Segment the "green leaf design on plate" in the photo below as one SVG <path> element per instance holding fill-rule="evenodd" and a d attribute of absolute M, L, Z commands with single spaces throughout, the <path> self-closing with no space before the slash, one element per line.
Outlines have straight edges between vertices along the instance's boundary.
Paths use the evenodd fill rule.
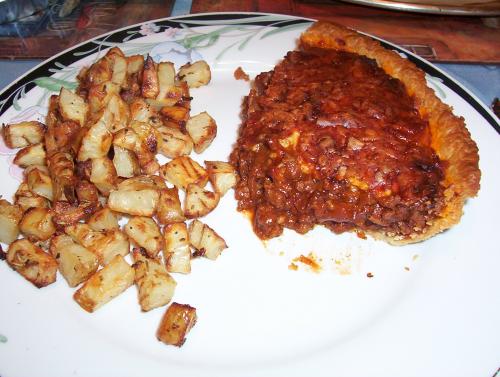
<path fill-rule="evenodd" d="M 305 28 L 305 25 L 309 25 L 306 23 L 301 23 L 297 24 L 293 24 L 277 28 L 269 31 L 263 34 L 259 39 L 263 39 L 269 36 L 279 33 L 291 30 L 300 29 Z M 313 22 L 309 23 L 312 24 L 312 23 Z"/>
<path fill-rule="evenodd" d="M 76 89 L 78 83 L 65 80 L 58 79 L 51 77 L 41 77 L 34 80 L 34 83 L 38 86 L 53 92 L 59 92 L 62 87 L 72 90 Z"/>
<path fill-rule="evenodd" d="M 6 343 L 8 342 L 8 338 L 5 336 L 1 334 L 0 335 L 0 343 Z"/>

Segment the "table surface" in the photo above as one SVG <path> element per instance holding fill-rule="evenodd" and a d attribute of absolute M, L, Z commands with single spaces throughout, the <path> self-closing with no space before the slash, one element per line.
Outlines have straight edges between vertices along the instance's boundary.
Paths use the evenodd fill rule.
<path fill-rule="evenodd" d="M 500 65 L 496 64 L 463 64 L 435 63 L 438 67 L 442 69 L 462 84 L 474 94 L 486 105 L 490 106 L 493 101 L 496 97 L 500 97 Z M 32 60 L 0 60 L 0 88 L 3 88 L 23 74 L 42 62 L 42 60 L 34 59 Z M 192 2 L 189 0 L 176 0 L 172 8 L 171 15 L 175 16 L 190 14 Z"/>

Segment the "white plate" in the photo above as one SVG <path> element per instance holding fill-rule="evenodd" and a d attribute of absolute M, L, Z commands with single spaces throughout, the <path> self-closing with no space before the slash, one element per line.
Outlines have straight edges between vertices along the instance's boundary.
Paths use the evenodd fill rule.
<path fill-rule="evenodd" d="M 338 236 L 320 227 L 302 237 L 290 231 L 265 245 L 254 236 L 249 221 L 237 211 L 233 194 L 225 195 L 216 211 L 203 219 L 226 239 L 229 247 L 216 262 L 195 259 L 190 276 L 175 275 L 178 285 L 174 300 L 197 307 L 199 319 L 182 348 L 168 347 L 157 341 L 154 334 L 165 308 L 141 314 L 134 286 L 94 314 L 85 313 L 72 299 L 73 291 L 60 276 L 55 283 L 39 291 L 5 264 L 0 262 L 0 373 L 1 377 L 110 376 L 313 376 L 492 376 L 500 365 L 500 296 L 498 228 L 500 143 L 496 118 L 468 92 L 435 67 L 409 53 L 398 50 L 425 70 L 438 95 L 466 120 L 469 129 L 480 150 L 482 177 L 480 195 L 466 204 L 462 221 L 456 227 L 423 243 L 397 248 L 371 240 L 362 240 L 350 234 Z M 206 59 L 212 67 L 212 83 L 193 92 L 193 114 L 206 109 L 218 122 L 218 137 L 197 160 L 227 159 L 237 135 L 241 98 L 248 93 L 249 83 L 235 80 L 232 73 L 239 65 L 252 76 L 269 69 L 291 48 L 310 21 L 283 15 L 235 14 L 190 15 L 129 27 L 73 48 L 43 63 L 0 94 L 0 121 L 4 123 L 27 119 L 44 119 L 48 96 L 62 84 L 73 88 L 76 72 L 104 53 L 106 47 L 118 45 L 127 53 L 149 53 L 156 59 L 173 60 L 178 66 L 190 59 Z M 10 199 L 18 184 L 18 172 L 10 163 L 15 152 L 0 146 L 3 196 Z M 292 271 L 288 267 L 294 257 L 311 252 L 321 257 L 322 272 L 318 274 L 303 269 Z"/>

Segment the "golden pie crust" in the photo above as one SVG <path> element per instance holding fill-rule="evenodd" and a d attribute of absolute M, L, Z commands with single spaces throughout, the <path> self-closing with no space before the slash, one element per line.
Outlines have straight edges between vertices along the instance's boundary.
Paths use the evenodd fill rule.
<path fill-rule="evenodd" d="M 449 106 L 441 102 L 432 89 L 427 86 L 424 72 L 418 68 L 411 62 L 401 57 L 395 52 L 382 47 L 380 43 L 368 37 L 346 28 L 332 23 L 319 21 L 303 33 L 300 39 L 301 46 L 306 47 L 340 50 L 363 55 L 376 61 L 379 67 L 383 69 L 387 74 L 401 81 L 404 85 L 409 95 L 414 98 L 415 104 L 422 118 L 429 122 L 431 137 L 431 146 L 442 161 L 446 161 L 443 182 L 445 204 L 442 211 L 435 219 L 428 223 L 428 227 L 422 232 L 411 234 L 409 238 L 395 235 L 382 231 L 373 231 L 367 232 L 374 237 L 390 243 L 400 245 L 423 241 L 445 230 L 458 223 L 462 215 L 465 202 L 468 198 L 476 196 L 479 190 L 481 173 L 478 166 L 479 158 L 477 147 L 465 125 L 463 118 L 455 116 Z"/>

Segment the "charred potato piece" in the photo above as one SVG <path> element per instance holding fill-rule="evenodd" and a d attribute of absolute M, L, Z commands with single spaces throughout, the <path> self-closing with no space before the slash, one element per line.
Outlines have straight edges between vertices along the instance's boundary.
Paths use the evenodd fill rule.
<path fill-rule="evenodd" d="M 159 252 L 163 247 L 163 240 L 158 226 L 152 218 L 137 216 L 131 218 L 128 223 L 124 227 L 125 233 L 133 240 L 135 244 L 145 249 L 148 256 L 153 258 L 156 257 Z"/>
<path fill-rule="evenodd" d="M 205 166 L 206 166 L 210 181 L 215 191 L 222 196 L 230 189 L 236 185 L 237 177 L 236 172 L 233 166 L 227 162 L 217 161 L 205 161 Z"/>
<path fill-rule="evenodd" d="M 98 231 L 105 231 L 110 230 L 119 229 L 118 215 L 112 211 L 107 207 L 105 207 L 95 212 L 88 220 L 87 223 L 93 230 Z"/>
<path fill-rule="evenodd" d="M 201 255 L 213 260 L 215 260 L 227 246 L 223 238 L 219 236 L 216 232 L 207 225 L 197 220 L 193 220 L 189 226 L 188 230 L 190 242 L 191 244 L 197 251 L 196 255 Z"/>
<path fill-rule="evenodd" d="M 36 121 L 26 121 L 15 124 L 10 124 L 2 127 L 3 138 L 7 147 L 12 148 L 22 148 L 34 144 L 40 143 L 43 141 L 46 128 L 44 124 Z"/>
<path fill-rule="evenodd" d="M 8 200 L 0 199 L 0 242 L 7 244 L 9 244 L 16 240 L 19 234 L 19 224 L 23 216 L 22 208 L 18 205 L 9 203 Z"/>
<path fill-rule="evenodd" d="M 8 264 L 25 278 L 39 288 L 46 286 L 52 283 L 56 280 L 57 264 L 56 260 L 50 255 L 46 253 L 39 247 L 25 239 L 20 239 L 13 242 L 9 247 L 6 258 Z"/>
<path fill-rule="evenodd" d="M 26 181 L 28 185 L 29 190 L 35 193 L 48 199 L 49 200 L 53 200 L 53 186 L 52 181 L 49 175 L 48 170 L 45 166 L 34 165 L 29 167 L 25 170 Z"/>
<path fill-rule="evenodd" d="M 52 208 L 53 214 L 54 214 L 52 220 L 58 229 L 61 229 L 68 225 L 71 225 L 79 222 L 79 221 L 87 219 L 96 209 L 96 203 L 84 202 L 77 204 L 72 204 L 66 201 L 58 201 L 54 203 Z"/>
<path fill-rule="evenodd" d="M 21 183 L 18 188 L 15 194 L 15 204 L 19 205 L 23 212 L 28 210 L 30 208 L 34 207 L 41 208 L 45 208 L 49 206 L 49 203 L 47 199 L 39 195 L 32 192 L 29 188 L 27 183 Z"/>
<path fill-rule="evenodd" d="M 92 313 L 111 300 L 122 293 L 134 283 L 134 270 L 124 259 L 121 255 L 116 255 L 110 262 L 110 263 L 89 278 L 74 294 L 74 300 L 85 310 Z"/>
<path fill-rule="evenodd" d="M 178 194 L 178 189 L 174 187 L 175 188 L 166 188 L 161 190 L 158 205 L 156 216 L 158 220 L 161 224 L 168 224 L 180 222 L 184 221 L 185 217 L 182 210 L 181 205 Z"/>
<path fill-rule="evenodd" d="M 52 211 L 46 208 L 32 208 L 26 212 L 19 224 L 19 228 L 22 234 L 32 241 L 44 241 L 50 238 L 56 231 L 52 218 L 53 216 Z"/>
<path fill-rule="evenodd" d="M 145 62 L 142 78 L 142 96 L 145 98 L 157 98 L 159 91 L 158 69 L 157 65 L 149 55 Z"/>
<path fill-rule="evenodd" d="M 206 85 L 210 82 L 211 78 L 211 73 L 209 65 L 205 61 L 201 60 L 193 63 L 188 63 L 182 66 L 179 70 L 178 75 L 179 79 L 184 81 L 188 83 L 189 88 L 197 88 Z"/>
<path fill-rule="evenodd" d="M 202 217 L 206 215 L 212 211 L 216 207 L 219 202 L 220 194 L 212 192 L 205 190 L 201 187 L 195 184 L 189 184 L 187 187 L 184 203 L 184 213 L 186 218 L 190 219 L 195 218 Z"/>
<path fill-rule="evenodd" d="M 186 122 L 189 118 L 189 108 L 184 107 L 180 106 L 166 106 L 161 109 L 160 112 L 165 118 L 170 120 L 174 122 Z"/>
<path fill-rule="evenodd" d="M 157 130 L 159 134 L 159 152 L 165 156 L 170 158 L 174 158 L 190 154 L 193 148 L 193 142 L 189 135 L 182 133 L 179 129 L 163 126 L 159 126 Z"/>
<path fill-rule="evenodd" d="M 36 144 L 30 145 L 18 151 L 13 161 L 13 163 L 23 168 L 34 165 L 38 165 L 41 166 L 46 165 L 46 153 L 45 148 L 43 143 L 38 143 Z"/>
<path fill-rule="evenodd" d="M 142 216 L 153 216 L 157 207 L 159 199 L 159 194 L 158 190 L 150 189 L 146 189 L 142 190 L 119 190 L 111 192 L 108 199 L 108 206 L 111 210 L 131 215 Z"/>
<path fill-rule="evenodd" d="M 159 91 L 157 97 L 158 101 L 166 97 L 168 93 L 170 88 L 175 85 L 175 71 L 174 64 L 170 62 L 162 62 L 158 64 L 158 81 Z"/>
<path fill-rule="evenodd" d="M 187 131 L 194 143 L 194 148 L 195 152 L 199 154 L 203 152 L 212 142 L 216 136 L 217 132 L 217 126 L 215 121 L 206 111 L 192 117 L 187 121 L 186 126 Z"/>
<path fill-rule="evenodd" d="M 50 248 L 50 253 L 57 261 L 59 270 L 67 282 L 70 287 L 75 287 L 85 281 L 97 271 L 99 265 L 97 257 L 91 252 L 82 246 L 74 242 L 71 237 L 64 234 L 60 234 L 51 239 Z"/>
<path fill-rule="evenodd" d="M 76 201 L 75 191 L 76 181 L 76 177 L 74 173 L 75 165 L 71 153 L 67 152 L 56 152 L 47 159 L 48 168 L 52 180 L 53 192 L 53 201 L 66 200 L 72 202 Z"/>
<path fill-rule="evenodd" d="M 181 347 L 185 342 L 187 334 L 195 324 L 197 320 L 196 309 L 188 305 L 180 304 L 173 302 L 165 313 L 162 319 L 159 327 L 157 331 L 157 339 L 166 344 Z"/>
<path fill-rule="evenodd" d="M 138 160 L 134 152 L 130 150 L 125 149 L 115 145 L 113 148 L 114 152 L 113 161 L 118 177 L 129 178 L 133 177 L 141 173 L 141 171 Z"/>
<path fill-rule="evenodd" d="M 95 185 L 90 182 L 86 180 L 79 180 L 77 184 L 75 189 L 78 201 L 80 203 L 86 202 L 87 203 L 92 203 L 96 205 L 96 208 L 99 204 L 99 194 L 98 190 Z"/>
<path fill-rule="evenodd" d="M 112 114 L 108 111 L 104 110 L 100 118 L 88 129 L 83 137 L 77 158 L 78 161 L 85 161 L 89 159 L 106 157 L 112 143 L 113 137 L 111 133 L 108 129 L 108 126 L 111 122 L 113 118 Z"/>
<path fill-rule="evenodd" d="M 139 294 L 139 301 L 142 311 L 148 311 L 165 305 L 169 303 L 173 297 L 176 285 L 175 281 L 168 273 L 164 265 L 160 263 L 157 259 L 148 258 L 138 250 L 133 250 L 133 258 L 134 262 L 133 267 L 135 271 L 135 284 L 137 285 Z"/>
<path fill-rule="evenodd" d="M 62 87 L 60 91 L 59 98 L 59 110 L 63 120 L 69 120 L 77 122 L 82 127 L 85 125 L 89 109 L 88 105 L 83 98 L 67 89 Z"/>
<path fill-rule="evenodd" d="M 164 258 L 167 271 L 171 272 L 188 274 L 191 270 L 191 253 L 188 230 L 186 224 L 181 221 L 180 223 L 170 224 L 164 228 Z"/>
<path fill-rule="evenodd" d="M 182 156 L 172 160 L 160 168 L 160 175 L 179 189 L 186 190 L 189 184 L 194 183 L 201 187 L 205 186 L 208 180 L 208 175 L 205 169 L 198 164 L 198 163 L 187 156 Z"/>

